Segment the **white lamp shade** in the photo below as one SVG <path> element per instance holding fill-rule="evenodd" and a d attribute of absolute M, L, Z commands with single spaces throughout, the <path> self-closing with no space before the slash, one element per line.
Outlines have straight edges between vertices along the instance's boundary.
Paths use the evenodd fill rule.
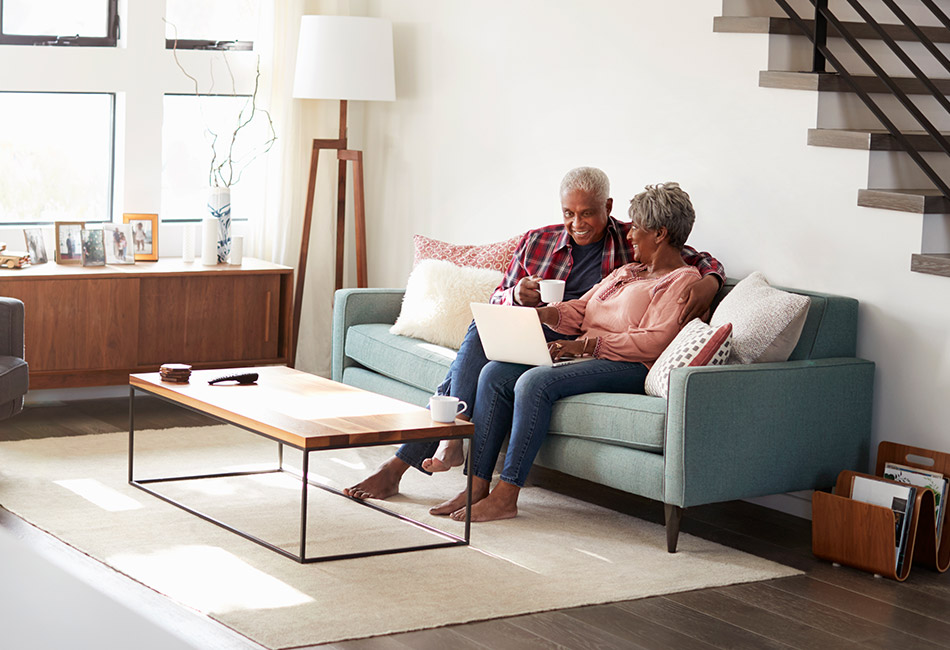
<path fill-rule="evenodd" d="M 313 15 L 302 17 L 298 44 L 293 96 L 297 98 L 355 100 L 395 101 L 392 25 L 389 20 L 381 18 Z"/>

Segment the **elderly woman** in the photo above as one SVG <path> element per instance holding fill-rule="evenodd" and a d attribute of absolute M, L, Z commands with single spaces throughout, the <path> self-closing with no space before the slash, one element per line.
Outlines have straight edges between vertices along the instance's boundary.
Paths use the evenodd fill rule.
<path fill-rule="evenodd" d="M 562 397 L 591 392 L 642 393 L 649 368 L 680 330 L 678 319 L 682 305 L 677 302 L 684 290 L 701 279 L 700 271 L 684 262 L 681 252 L 696 217 L 688 195 L 675 182 L 651 186 L 631 200 L 629 211 L 632 225 L 627 237 L 632 245 L 634 262 L 618 268 L 579 298 L 537 309 L 541 322 L 559 333 L 578 335 L 578 339 L 553 341 L 548 347 L 555 361 L 570 357 L 594 357 L 588 362 L 552 367 L 537 367 L 491 361 L 479 375 L 474 421 L 472 521 L 486 521 L 516 517 L 518 495 L 548 430 L 553 404 Z M 462 493 L 429 511 L 463 521 L 466 494 Z M 505 438 L 511 433 L 500 482 L 490 491 L 493 470 Z"/>

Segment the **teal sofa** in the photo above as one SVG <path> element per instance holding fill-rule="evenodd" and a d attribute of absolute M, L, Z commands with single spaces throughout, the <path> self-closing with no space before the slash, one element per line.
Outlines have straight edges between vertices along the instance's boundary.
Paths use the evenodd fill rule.
<path fill-rule="evenodd" d="M 787 362 L 675 369 L 671 374 L 668 399 L 636 394 L 589 393 L 561 400 L 555 405 L 549 432 L 535 464 L 664 503 L 668 551 L 675 552 L 682 509 L 702 504 L 832 486 L 841 469 L 867 471 L 870 445 L 874 363 L 855 357 L 858 303 L 855 299 L 812 292 L 786 289 L 812 298 L 800 339 Z M 342 289 L 335 294 L 332 351 L 332 380 L 424 406 L 448 369 L 455 351 L 388 332 L 400 312 L 403 289 Z M 736 284 L 731 280 L 724 285 L 714 305 Z"/>

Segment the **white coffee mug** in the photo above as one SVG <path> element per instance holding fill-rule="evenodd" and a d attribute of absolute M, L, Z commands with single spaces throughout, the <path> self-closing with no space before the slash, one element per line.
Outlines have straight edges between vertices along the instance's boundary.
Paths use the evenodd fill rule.
<path fill-rule="evenodd" d="M 564 296 L 565 280 L 547 279 L 539 281 L 541 302 L 550 303 L 562 301 Z"/>
<path fill-rule="evenodd" d="M 437 422 L 446 423 L 451 423 L 455 421 L 456 416 L 467 409 L 467 403 L 455 397 L 435 395 L 429 399 L 429 407 L 432 419 Z"/>

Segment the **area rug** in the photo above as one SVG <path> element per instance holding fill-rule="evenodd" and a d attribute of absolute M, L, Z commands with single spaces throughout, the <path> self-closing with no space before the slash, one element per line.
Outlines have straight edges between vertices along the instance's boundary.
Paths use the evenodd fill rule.
<path fill-rule="evenodd" d="M 676 554 L 667 553 L 663 527 L 537 488 L 523 489 L 518 518 L 472 525 L 472 545 L 303 565 L 198 518 L 128 484 L 128 436 L 118 433 L 0 443 L 0 505 L 72 546 L 178 602 L 203 613 L 268 648 L 283 649 L 460 623 L 796 575 L 799 571 L 682 533 Z M 158 490 L 294 552 L 299 544 L 299 483 L 285 473 L 159 484 Z M 253 469 L 276 465 L 278 445 L 234 428 L 219 426 L 136 432 L 136 478 Z M 342 497 L 311 487 L 307 547 L 310 555 L 378 549 L 433 541 L 432 534 Z M 387 504 L 417 519 L 460 534 L 463 524 L 427 515 L 427 509 L 464 488 L 464 478 L 459 470 L 431 477 L 410 470 L 403 480 L 401 493 Z M 391 446 L 311 454 L 310 478 L 339 488 L 354 483 L 392 454 Z M 299 453 L 289 449 L 284 455 L 285 464 L 299 464 Z"/>

